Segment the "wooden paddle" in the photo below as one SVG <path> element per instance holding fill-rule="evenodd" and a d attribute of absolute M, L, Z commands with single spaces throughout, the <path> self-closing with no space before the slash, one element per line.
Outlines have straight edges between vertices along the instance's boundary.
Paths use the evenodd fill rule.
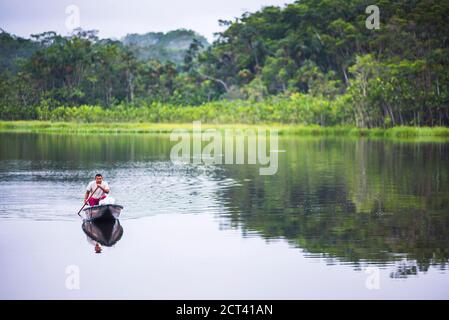
<path fill-rule="evenodd" d="M 98 185 L 97 187 L 91 194 L 85 202 L 84 204 L 78 212 L 77 214 L 81 217 L 80 213 L 87 204 L 90 199 L 95 193 L 99 187 Z"/>

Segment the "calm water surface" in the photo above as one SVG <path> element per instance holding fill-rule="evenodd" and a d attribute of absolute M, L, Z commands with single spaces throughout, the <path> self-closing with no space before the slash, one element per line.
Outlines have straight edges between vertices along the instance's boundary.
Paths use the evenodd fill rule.
<path fill-rule="evenodd" d="M 406 142 L 345 138 L 314 138 L 282 137 L 279 142 L 279 169 L 275 176 L 260 176 L 258 165 L 226 165 L 214 166 L 172 163 L 169 158 L 172 142 L 165 135 L 98 136 L 0 133 L 0 298 L 109 298 L 208 299 L 219 298 L 242 299 L 363 298 L 449 298 L 449 274 L 446 267 L 449 257 L 449 142 Z M 124 208 L 119 225 L 108 227 L 84 226 L 76 213 L 81 207 L 85 186 L 100 171 L 111 186 L 111 194 Z M 99 232 L 110 247 L 104 246 L 101 254 L 94 254 L 94 243 L 85 230 Z M 79 270 L 79 289 L 70 290 L 70 271 Z"/>

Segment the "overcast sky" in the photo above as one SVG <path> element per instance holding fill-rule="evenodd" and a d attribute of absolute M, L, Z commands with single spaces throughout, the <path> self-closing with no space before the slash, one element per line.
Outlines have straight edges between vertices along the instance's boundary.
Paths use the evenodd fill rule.
<path fill-rule="evenodd" d="M 97 29 L 101 38 L 119 38 L 129 33 L 144 33 L 152 31 L 160 31 L 165 32 L 180 28 L 192 29 L 207 37 L 210 43 L 213 39 L 213 33 L 223 30 L 218 25 L 218 19 L 229 20 L 239 16 L 246 11 L 254 12 L 264 6 L 271 5 L 282 6 L 286 3 L 292 3 L 293 0 L 147 0 L 42 0 L 38 1 L 22 0 L 0 0 L 0 27 L 6 31 L 24 37 L 46 31 L 55 31 L 60 34 L 67 35 L 71 26 L 76 25 L 78 20 L 80 27 L 86 30 Z M 79 10 L 79 20 L 75 17 L 70 5 L 75 5 Z"/>

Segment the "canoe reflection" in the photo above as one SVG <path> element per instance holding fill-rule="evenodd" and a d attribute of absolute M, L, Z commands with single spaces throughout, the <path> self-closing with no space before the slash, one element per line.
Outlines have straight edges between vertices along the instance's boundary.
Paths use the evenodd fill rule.
<path fill-rule="evenodd" d="M 91 243 L 95 245 L 100 244 L 105 246 L 110 247 L 116 244 L 121 238 L 123 234 L 123 229 L 118 219 L 113 219 L 113 220 L 97 222 L 89 221 L 84 221 L 82 225 L 82 229 L 87 236 Z"/>

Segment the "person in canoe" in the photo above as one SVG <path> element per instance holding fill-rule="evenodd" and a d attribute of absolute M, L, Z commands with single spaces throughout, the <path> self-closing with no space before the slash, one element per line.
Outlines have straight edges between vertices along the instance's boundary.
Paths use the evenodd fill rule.
<path fill-rule="evenodd" d="M 88 184 L 85 195 L 84 202 L 86 205 L 87 203 L 91 206 L 99 205 L 100 200 L 101 200 L 107 197 L 106 196 L 110 191 L 109 186 L 107 182 L 103 180 L 103 178 L 101 174 L 96 174 L 95 179 Z M 91 197 L 89 199 L 89 197 L 91 193 L 93 193 Z"/>

